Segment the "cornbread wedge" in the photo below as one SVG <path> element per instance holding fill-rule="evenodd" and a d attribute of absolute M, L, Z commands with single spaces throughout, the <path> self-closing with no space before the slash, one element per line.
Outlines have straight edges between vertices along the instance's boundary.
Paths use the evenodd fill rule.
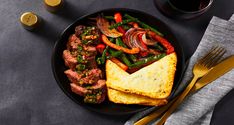
<path fill-rule="evenodd" d="M 176 68 L 177 58 L 175 53 L 171 53 L 173 54 L 168 55 L 161 59 L 137 71 L 131 74 L 129 74 L 120 68 L 114 63 L 108 60 L 106 63 L 106 76 L 107 80 L 106 83 L 107 87 L 116 90 L 128 93 L 136 94 L 156 99 L 162 99 L 167 98 L 170 94 L 172 89 Z"/>
<path fill-rule="evenodd" d="M 167 104 L 167 100 L 165 99 L 154 99 L 139 95 L 127 93 L 119 91 L 109 88 L 107 88 L 108 94 L 108 96 L 109 100 L 115 103 L 126 104 L 135 104 L 151 106 L 158 106 Z"/>

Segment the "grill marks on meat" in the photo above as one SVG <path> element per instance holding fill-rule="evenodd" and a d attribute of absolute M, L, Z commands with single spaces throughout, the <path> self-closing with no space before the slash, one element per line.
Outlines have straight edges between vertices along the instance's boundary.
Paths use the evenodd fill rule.
<path fill-rule="evenodd" d="M 67 49 L 63 51 L 63 57 L 65 64 L 65 65 L 70 68 L 64 72 L 67 76 L 70 82 L 71 90 L 73 92 L 79 95 L 84 97 L 84 102 L 89 103 L 100 103 L 104 101 L 106 94 L 106 87 L 105 80 L 103 80 L 103 75 L 102 71 L 98 68 L 96 61 L 96 59 L 97 51 L 95 45 L 98 43 L 95 43 L 83 44 L 80 35 L 85 32 L 87 32 L 87 28 L 85 26 L 81 25 L 75 28 L 75 34 L 71 35 L 68 40 L 67 45 Z M 95 34 L 96 36 L 99 31 L 94 30 L 88 34 L 92 36 L 92 32 L 94 32 L 94 36 Z M 86 66 L 84 67 L 86 68 L 81 70 L 80 66 Z"/>

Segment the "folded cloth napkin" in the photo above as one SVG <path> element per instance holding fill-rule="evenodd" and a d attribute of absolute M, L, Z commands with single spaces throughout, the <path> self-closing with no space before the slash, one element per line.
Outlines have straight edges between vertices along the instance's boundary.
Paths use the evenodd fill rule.
<path fill-rule="evenodd" d="M 234 70 L 232 70 L 195 93 L 187 97 L 183 102 L 176 110 L 167 120 L 165 124 L 166 125 L 205 125 L 209 124 L 215 104 L 224 96 L 231 90 L 234 88 Z M 200 58 L 206 54 L 214 45 L 219 45 L 224 47 L 227 51 L 224 57 L 227 57 L 234 54 L 234 21 L 232 22 L 230 21 L 234 19 L 234 14 L 229 21 L 224 20 L 217 17 L 213 17 L 210 22 L 200 43 L 195 52 L 191 58 L 189 62 L 188 67 L 186 70 L 180 86 L 179 87 L 185 87 L 191 80 L 193 76 L 192 73 L 192 69 L 194 65 L 198 60 Z M 157 109 L 153 106 L 152 108 L 136 114 L 125 123 L 125 125 L 130 125 L 132 124 L 144 116 Z M 157 119 L 149 123 L 154 125 L 157 121 Z"/>
<path fill-rule="evenodd" d="M 234 23 L 234 14 L 230 17 L 229 21 L 233 23 Z"/>

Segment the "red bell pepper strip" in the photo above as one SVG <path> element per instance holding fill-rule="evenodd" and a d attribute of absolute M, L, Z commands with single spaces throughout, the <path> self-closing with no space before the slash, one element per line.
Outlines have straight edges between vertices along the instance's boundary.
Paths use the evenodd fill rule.
<path fill-rule="evenodd" d="M 119 13 L 115 13 L 114 16 L 115 22 L 117 23 L 122 22 L 122 15 Z M 118 25 L 117 30 L 123 34 L 125 34 L 126 31 L 125 31 L 123 27 L 119 26 Z"/>
<path fill-rule="evenodd" d="M 117 29 L 120 33 L 125 34 L 126 31 L 125 31 L 123 27 L 119 26 L 118 28 L 117 26 Z"/>
<path fill-rule="evenodd" d="M 101 53 L 104 51 L 105 47 L 105 45 L 103 44 L 99 44 L 96 46 L 96 48 L 100 54 Z"/>
<path fill-rule="evenodd" d="M 116 22 L 117 23 L 122 22 L 122 16 L 119 12 L 114 14 L 114 18 Z"/>
<path fill-rule="evenodd" d="M 163 45 L 161 46 L 163 46 L 167 49 L 166 52 L 168 54 L 172 53 L 173 51 L 174 53 L 174 47 L 167 41 L 169 40 L 167 40 L 161 36 L 151 31 L 150 31 L 147 33 L 151 36 L 153 36 L 151 37 L 157 41 Z"/>

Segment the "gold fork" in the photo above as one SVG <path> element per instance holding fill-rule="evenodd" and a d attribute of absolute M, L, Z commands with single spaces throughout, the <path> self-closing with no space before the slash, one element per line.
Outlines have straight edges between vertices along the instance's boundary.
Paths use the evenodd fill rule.
<path fill-rule="evenodd" d="M 177 100 L 179 96 L 178 96 L 175 98 L 166 105 L 157 110 L 150 114 L 137 121 L 137 122 L 133 124 L 136 125 L 141 125 L 146 124 L 154 119 L 155 119 L 162 115 L 173 103 Z M 212 51 L 214 54 L 214 52 L 220 55 L 216 56 L 212 56 L 214 57 L 216 57 L 212 59 L 215 59 L 211 61 L 214 61 L 210 63 L 213 64 L 209 66 L 211 66 L 215 65 L 215 63 L 219 61 L 222 56 L 223 56 L 226 51 L 224 49 L 216 47 L 213 47 L 207 55 L 200 60 L 202 62 L 206 61 L 204 59 L 208 58 L 208 57 L 210 58 Z M 193 88 L 189 93 L 196 92 L 194 91 L 198 90 L 208 84 L 196 83 L 196 88 L 194 85 Z"/>
<path fill-rule="evenodd" d="M 219 60 L 223 55 L 223 51 L 225 51 L 225 49 L 221 47 L 213 47 L 210 52 L 196 63 L 193 68 L 193 73 L 194 75 L 192 81 L 190 83 L 183 92 L 178 98 L 170 107 L 157 124 L 158 125 L 163 125 L 168 117 L 169 117 L 172 112 L 176 109 L 193 87 L 197 80 L 203 76 L 210 71 L 210 70 Z"/>

